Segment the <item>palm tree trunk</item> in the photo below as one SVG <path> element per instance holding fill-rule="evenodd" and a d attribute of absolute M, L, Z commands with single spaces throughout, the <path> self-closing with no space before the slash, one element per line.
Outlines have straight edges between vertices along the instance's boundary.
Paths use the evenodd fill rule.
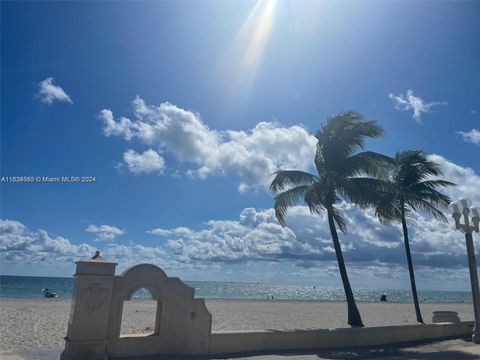
<path fill-rule="evenodd" d="M 416 314 L 417 322 L 424 323 L 422 317 L 417 294 L 413 265 L 410 248 L 408 234 L 408 230 L 405 217 L 405 213 L 403 201 L 401 205 L 402 207 L 401 211 L 402 221 L 402 225 L 404 238 L 404 242 L 409 272 L 411 286 Z"/>
<path fill-rule="evenodd" d="M 348 308 L 348 324 L 352 326 L 363 327 L 364 325 L 357 307 L 348 277 L 342 252 L 340 243 L 336 229 L 333 216 L 333 210 L 328 208 L 327 212 L 328 216 L 328 220 L 333 242 L 335 250 L 341 277 L 346 297 Z"/>

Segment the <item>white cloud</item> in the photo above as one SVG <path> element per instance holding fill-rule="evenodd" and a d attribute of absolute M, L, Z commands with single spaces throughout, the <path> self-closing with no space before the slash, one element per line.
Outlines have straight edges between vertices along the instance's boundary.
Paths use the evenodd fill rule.
<path fill-rule="evenodd" d="M 39 230 L 32 232 L 27 229 L 21 222 L 13 220 L 4 220 L 0 219 L 0 250 L 2 257 L 2 261 L 10 261 L 30 263 L 35 263 L 44 262 L 48 263 L 59 262 L 72 262 L 76 261 L 80 258 L 84 258 L 94 253 L 95 249 L 89 245 L 84 243 L 77 245 L 73 244 L 67 239 L 60 236 L 52 237 L 44 230 Z"/>
<path fill-rule="evenodd" d="M 103 131 L 106 136 L 120 136 L 127 140 L 137 139 L 149 147 L 155 146 L 162 150 L 171 154 L 178 161 L 188 166 L 187 174 L 194 177 L 204 178 L 215 175 L 236 175 L 240 178 L 239 191 L 245 191 L 251 187 L 266 186 L 276 170 L 284 168 L 307 169 L 311 166 L 315 151 L 316 139 L 300 126 L 283 127 L 274 122 L 261 122 L 248 131 L 239 131 L 235 130 L 219 131 L 211 129 L 205 124 L 197 113 L 182 109 L 170 103 L 164 103 L 157 106 L 148 105 L 138 96 L 133 102 L 134 120 L 124 117 L 115 119 L 111 110 L 103 109 L 98 116 L 103 120 L 104 126 Z"/>
<path fill-rule="evenodd" d="M 434 106 L 443 105 L 447 105 L 447 102 L 436 102 L 438 101 L 430 102 L 426 102 L 421 98 L 414 95 L 412 90 L 408 90 L 404 96 L 403 94 L 395 95 L 391 93 L 388 96 L 393 102 L 396 109 L 402 111 L 413 110 L 413 118 L 416 122 L 421 123 L 422 113 L 427 113 L 431 112 L 430 109 Z"/>
<path fill-rule="evenodd" d="M 161 229 L 162 228 L 157 228 L 146 232 L 153 235 L 162 236 L 167 236 L 173 233 L 169 230 Z"/>
<path fill-rule="evenodd" d="M 115 226 L 107 225 L 102 225 L 98 226 L 93 224 L 88 226 L 85 230 L 85 231 L 93 233 L 95 233 L 97 237 L 96 236 L 96 241 L 113 241 L 116 237 L 124 234 L 124 230 L 119 229 Z"/>
<path fill-rule="evenodd" d="M 54 77 L 50 77 L 40 82 L 38 86 L 39 86 L 37 94 L 36 94 L 40 101 L 49 105 L 50 105 L 55 101 L 73 103 L 69 95 L 59 86 L 54 84 Z"/>
<path fill-rule="evenodd" d="M 136 175 L 154 173 L 152 172 L 162 173 L 165 167 L 165 162 L 162 156 L 152 149 L 148 149 L 141 154 L 130 149 L 125 151 L 123 157 L 125 163 L 130 172 L 134 173 Z"/>
<path fill-rule="evenodd" d="M 44 264 L 55 269 L 56 265 L 67 264 L 73 265 L 75 261 L 91 258 L 97 249 L 101 251 L 101 255 L 109 260 L 119 262 L 119 272 L 126 267 L 145 262 L 155 263 L 175 267 L 179 265 L 165 261 L 166 254 L 163 248 L 138 245 L 123 245 L 112 243 L 108 243 L 101 247 L 93 247 L 87 243 L 74 244 L 69 240 L 61 236 L 53 237 L 43 230 L 30 231 L 24 224 L 15 220 L 0 219 L 0 247 L 1 261 L 25 265 L 30 264 Z M 124 232 L 116 227 L 106 225 L 98 226 L 92 225 L 88 227 L 98 234 L 112 234 L 116 236 Z"/>
<path fill-rule="evenodd" d="M 476 129 L 473 129 L 467 132 L 459 131 L 456 132 L 461 135 L 464 141 L 469 142 L 476 145 L 480 145 L 480 130 Z"/>
<path fill-rule="evenodd" d="M 139 263 L 155 263 L 164 267 L 168 263 L 164 260 L 167 253 L 160 247 L 151 247 L 140 245 L 125 245 L 110 243 L 103 248 L 101 253 L 103 257 L 111 261 L 119 262 L 119 271 Z"/>
<path fill-rule="evenodd" d="M 463 167 L 452 162 L 437 154 L 433 154 L 429 155 L 429 159 L 439 163 L 443 172 L 443 176 L 441 178 L 448 180 L 458 185 L 444 188 L 443 192 L 450 196 L 453 201 L 455 201 L 462 197 L 466 197 L 471 199 L 474 205 L 480 206 L 480 175 L 475 172 L 471 167 Z"/>

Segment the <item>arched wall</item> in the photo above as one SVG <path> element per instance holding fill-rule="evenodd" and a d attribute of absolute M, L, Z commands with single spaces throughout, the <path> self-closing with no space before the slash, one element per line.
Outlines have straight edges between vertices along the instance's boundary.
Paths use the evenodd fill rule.
<path fill-rule="evenodd" d="M 203 299 L 194 299 L 194 289 L 186 285 L 179 278 L 169 278 L 159 267 L 149 264 L 140 264 L 126 270 L 119 276 L 115 276 L 114 287 L 112 298 L 109 326 L 108 353 L 113 356 L 128 356 L 158 354 L 196 354 L 208 352 L 209 337 L 211 332 L 211 315 L 206 308 Z M 120 337 L 120 330 L 123 307 L 123 302 L 130 299 L 139 288 L 147 288 L 157 302 L 157 308 L 154 334 L 147 337 L 134 337 L 128 338 Z"/>

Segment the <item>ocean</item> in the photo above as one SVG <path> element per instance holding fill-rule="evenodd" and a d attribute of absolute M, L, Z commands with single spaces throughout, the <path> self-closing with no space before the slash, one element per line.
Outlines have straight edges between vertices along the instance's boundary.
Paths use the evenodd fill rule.
<path fill-rule="evenodd" d="M 285 285 L 254 283 L 215 282 L 201 281 L 185 281 L 188 285 L 195 288 L 195 297 L 230 299 L 265 299 L 269 298 L 295 300 L 344 300 L 344 293 L 342 288 Z M 10 276 L 0 275 L 0 297 L 17 297 L 28 298 L 43 297 L 41 290 L 47 288 L 56 293 L 59 298 L 68 298 L 72 297 L 74 278 L 44 277 Z M 379 301 L 382 294 L 386 294 L 389 301 L 409 302 L 412 298 L 409 290 L 374 289 L 354 289 L 355 298 L 359 301 Z M 419 300 L 425 302 L 471 302 L 471 293 L 455 291 L 419 291 Z M 145 289 L 141 289 L 135 293 L 134 297 L 147 298 L 151 296 Z"/>

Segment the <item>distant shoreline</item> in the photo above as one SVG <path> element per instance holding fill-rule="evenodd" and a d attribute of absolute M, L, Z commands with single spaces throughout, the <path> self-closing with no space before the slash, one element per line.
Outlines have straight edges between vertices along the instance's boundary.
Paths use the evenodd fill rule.
<path fill-rule="evenodd" d="M 310 303 L 314 302 L 323 303 L 346 303 L 346 300 L 311 299 L 285 299 L 281 298 L 277 299 L 244 298 L 219 298 L 195 296 L 197 298 L 202 298 L 209 301 L 234 302 L 305 302 Z M 35 297 L 5 296 L 0 296 L 0 303 L 3 299 L 6 300 L 22 299 L 36 301 L 38 300 L 43 301 L 71 301 L 71 298 L 66 297 L 50 298 L 46 298 L 42 296 Z M 398 304 L 409 304 L 414 302 L 389 300 L 386 302 L 382 302 L 379 300 L 364 301 L 366 300 L 357 300 L 356 303 L 362 303 L 367 304 L 378 303 L 385 304 L 389 303 Z M 472 304 L 472 301 L 430 301 L 420 301 L 420 303 L 429 304 Z M 147 301 L 152 300 L 147 298 L 134 298 L 133 301 Z"/>
<path fill-rule="evenodd" d="M 324 286 L 314 283 L 310 284 L 280 283 L 256 282 L 229 281 L 213 280 L 187 280 L 182 279 L 182 282 L 189 283 L 205 283 L 228 284 L 255 285 L 286 286 L 291 287 L 310 288 L 308 287 L 327 288 L 342 289 L 341 286 Z M 48 276 L 26 275 L 12 275 L 0 274 L 0 278 L 3 277 L 18 277 L 25 278 L 48 279 L 60 279 L 72 281 L 75 279 L 74 275 L 68 276 Z M 386 288 L 364 287 L 357 287 L 353 289 L 354 291 L 367 290 L 374 290 L 395 291 L 410 291 L 410 288 Z M 422 289 L 419 291 L 436 292 L 448 292 L 459 293 L 470 292 L 470 289 L 460 290 L 436 289 Z M 0 287 L 1 289 L 1 282 Z"/>
<path fill-rule="evenodd" d="M 269 299 L 282 300 L 304 300 L 313 301 L 317 300 L 330 301 L 345 301 L 344 289 L 337 287 L 293 285 L 283 285 L 258 283 L 193 281 L 184 281 L 187 285 L 195 289 L 195 295 L 200 298 L 213 299 L 233 299 L 264 300 Z M 58 298 L 70 299 L 73 293 L 75 283 L 73 278 L 36 277 L 3 275 L 0 278 L 0 298 L 18 298 L 37 299 L 43 297 L 42 289 L 47 288 L 58 295 Z M 387 300 L 391 302 L 410 302 L 412 298 L 411 291 L 399 289 L 371 288 L 354 288 L 354 294 L 356 301 L 378 302 L 383 295 L 387 295 Z M 467 291 L 445 291 L 419 290 L 418 293 L 420 301 L 426 303 L 432 302 L 439 303 L 443 302 L 452 303 L 471 303 L 471 293 Z M 149 298 L 150 294 L 147 289 L 141 288 L 134 294 L 134 298 Z"/>

